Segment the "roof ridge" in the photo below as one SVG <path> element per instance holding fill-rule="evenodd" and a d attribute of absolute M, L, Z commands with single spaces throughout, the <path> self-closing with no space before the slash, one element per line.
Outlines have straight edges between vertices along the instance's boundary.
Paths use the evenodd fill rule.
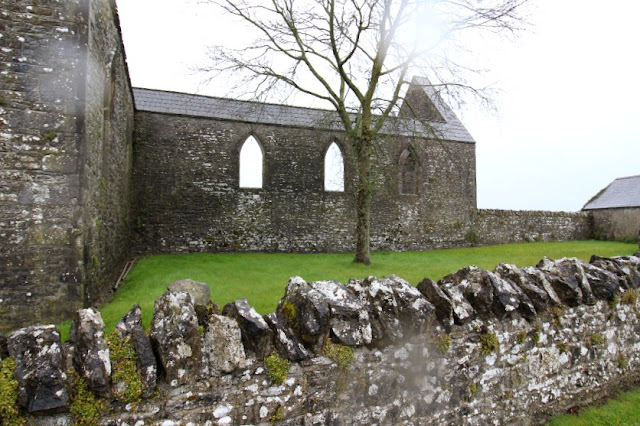
<path fill-rule="evenodd" d="M 216 97 L 212 96 L 146 88 L 133 88 L 136 111 L 145 111 L 159 113 L 212 118 L 218 119 L 309 128 L 318 128 L 334 131 L 343 131 L 339 113 L 335 110 L 304 107 Z M 451 121 L 445 111 L 444 117 L 446 121 L 423 122 L 418 120 L 409 120 L 396 116 L 389 116 L 380 130 L 380 134 L 412 136 L 416 136 L 468 143 L 475 143 L 474 139 L 453 113 Z M 350 113 L 354 120 L 356 115 Z"/>
<path fill-rule="evenodd" d="M 591 210 L 613 208 L 621 208 L 640 207 L 640 175 L 629 176 L 617 178 L 591 198 L 583 207 L 583 210 Z"/>
<path fill-rule="evenodd" d="M 315 108 L 295 105 L 281 104 L 270 102 L 265 102 L 254 100 L 248 100 L 236 99 L 228 97 L 224 97 L 200 94 L 172 91 L 174 90 L 154 89 L 135 87 L 132 90 L 143 90 L 155 92 L 174 94 L 179 95 L 192 96 L 202 98 L 214 99 L 232 102 L 236 102 L 252 104 L 264 106 L 269 106 L 291 108 L 306 110 L 336 113 L 335 110 L 319 108 Z"/>
<path fill-rule="evenodd" d="M 616 178 L 615 180 L 620 180 L 636 178 L 640 178 L 640 173 L 639 175 L 635 175 L 623 177 Z"/>

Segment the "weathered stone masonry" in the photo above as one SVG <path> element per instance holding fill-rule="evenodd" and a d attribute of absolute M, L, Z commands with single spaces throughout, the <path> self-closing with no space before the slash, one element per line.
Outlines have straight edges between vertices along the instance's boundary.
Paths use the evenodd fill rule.
<path fill-rule="evenodd" d="M 74 310 L 96 300 L 114 280 L 114 275 L 127 259 L 131 224 L 129 196 L 133 121 L 133 103 L 114 1 L 71 0 L 62 2 L 1 0 L 0 7 L 0 209 L 0 331 L 39 319 L 67 319 Z"/>
<path fill-rule="evenodd" d="M 260 317 L 244 298 L 226 305 L 221 316 L 210 302 L 207 285 L 186 280 L 174 283 L 156 302 L 149 336 L 142 329 L 140 307 L 134 307 L 115 328 L 120 339 L 130 339 L 138 354 L 138 368 L 145 398 L 133 406 L 122 394 L 128 383 L 116 380 L 114 359 L 106 344 L 100 314 L 92 309 L 81 310 L 75 315 L 70 343 L 61 344 L 54 326 L 33 326 L 15 331 L 8 339 L 8 352 L 16 362 L 16 377 L 19 382 L 19 400 L 31 424 L 71 424 L 72 416 L 65 412 L 70 402 L 71 377 L 63 373 L 74 369 L 105 402 L 100 424 L 116 425 L 133 424 L 217 425 L 240 424 L 336 425 L 405 424 L 542 424 L 550 415 L 613 395 L 617 389 L 640 379 L 639 307 L 640 253 L 635 256 L 608 258 L 592 257 L 590 264 L 577 259 L 543 260 L 535 267 L 498 266 L 492 273 L 469 266 L 434 283 L 426 277 L 416 288 L 398 277 L 355 279 L 344 285 L 330 281 L 306 282 L 299 277 L 291 278 L 276 312 Z M 267 356 L 274 353 L 291 361 L 278 380 Z"/>
<path fill-rule="evenodd" d="M 354 219 L 353 192 L 355 177 L 349 147 L 332 112 L 131 88 L 114 0 L 0 0 L 0 331 L 6 331 L 38 319 L 68 319 L 77 308 L 95 303 L 105 296 L 131 253 L 250 251 L 345 252 L 353 250 Z M 587 238 L 587 214 L 476 211 L 475 142 L 455 115 L 425 81 L 417 79 L 411 84 L 399 118 L 391 118 L 376 147 L 374 196 L 372 210 L 372 247 L 376 250 L 414 250 L 525 240 Z M 238 188 L 239 150 L 250 134 L 258 140 L 264 152 L 264 186 L 259 189 Z M 331 143 L 338 144 L 345 160 L 345 192 L 324 191 L 323 160 Z M 430 123 L 431 132 L 423 127 L 424 119 Z"/>
<path fill-rule="evenodd" d="M 134 89 L 138 107 L 136 115 L 134 177 L 136 222 L 134 250 L 139 253 L 211 251 L 260 251 L 345 252 L 353 250 L 355 219 L 353 195 L 355 167 L 349 162 L 350 149 L 341 132 L 331 128 L 331 122 L 319 120 L 311 127 L 287 118 L 288 114 L 312 115 L 320 111 L 288 107 L 281 115 L 262 122 L 244 122 L 242 114 L 223 117 L 219 110 L 253 107 L 247 114 L 261 118 L 255 111 L 262 106 L 227 100 L 228 105 L 198 96 Z M 453 133 L 459 140 L 444 140 L 396 133 L 383 135 L 378 146 L 376 169 L 378 176 L 372 207 L 372 246 L 374 250 L 419 250 L 475 244 L 495 244 L 518 241 L 587 239 L 590 235 L 590 219 L 587 213 L 531 211 L 475 210 L 475 147 L 469 135 Z M 265 153 L 263 189 L 239 188 L 239 151 L 249 134 L 259 140 Z M 335 141 L 344 153 L 346 181 L 345 193 L 323 191 L 323 164 L 326 148 Z M 409 149 L 416 159 L 416 193 L 403 193 L 400 188 L 401 157 Z M 202 107 L 187 111 L 180 104 L 202 102 Z"/>
<path fill-rule="evenodd" d="M 586 239 L 591 237 L 592 220 L 590 215 L 585 212 L 524 211 L 517 211 L 486 209 L 479 209 L 470 228 L 476 235 L 478 244 L 501 244 L 509 242 L 554 241 L 579 240 Z"/>
<path fill-rule="evenodd" d="M 314 129 L 287 119 L 285 124 L 244 122 L 241 115 L 234 119 L 189 116 L 147 111 L 146 96 L 174 97 L 178 94 L 152 92 L 135 89 L 138 110 L 136 114 L 134 179 L 136 215 L 135 250 L 142 253 L 208 251 L 346 252 L 354 249 L 355 211 L 354 198 L 355 174 L 348 143 L 344 141 L 343 133 L 319 122 Z M 464 141 L 445 141 L 400 134 L 380 137 L 375 169 L 379 176 L 372 205 L 372 246 L 377 250 L 411 250 L 464 244 L 463 224 L 469 223 L 475 212 L 475 147 L 467 133 Z M 250 134 L 257 139 L 264 149 L 264 186 L 259 189 L 239 188 L 239 154 L 241 146 Z M 324 154 L 332 142 L 337 143 L 345 155 L 345 192 L 324 191 Z M 402 194 L 399 189 L 399 159 L 405 150 L 411 150 L 418 163 L 417 180 L 414 193 Z M 290 108 L 294 112 L 310 115 L 319 111 L 300 108 Z M 207 101 L 201 97 L 190 96 L 190 102 Z"/>

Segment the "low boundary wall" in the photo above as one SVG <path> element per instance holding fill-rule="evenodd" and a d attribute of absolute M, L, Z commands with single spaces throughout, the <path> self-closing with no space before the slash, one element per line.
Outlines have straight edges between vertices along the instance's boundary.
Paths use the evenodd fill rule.
<path fill-rule="evenodd" d="M 471 228 L 472 234 L 468 234 L 467 240 L 484 245 L 507 243 L 511 242 L 569 240 L 584 240 L 590 238 L 592 233 L 592 220 L 590 214 L 586 212 L 527 211 L 487 209 L 479 209 Z"/>
<path fill-rule="evenodd" d="M 613 258 L 593 257 L 590 264 L 577 259 L 543 260 L 535 267 L 518 268 L 503 263 L 491 272 L 468 266 L 436 283 L 426 278 L 415 288 L 398 277 L 355 279 L 344 285 L 330 281 L 306 282 L 299 277 L 291 278 L 276 312 L 261 316 L 243 299 L 230 303 L 220 313 L 207 297 L 208 285 L 187 280 L 173 284 L 157 301 L 149 334 L 141 327 L 139 307 L 134 307 L 116 327 L 117 338 L 136 351 L 137 367 L 123 375 L 123 351 L 106 342 L 100 313 L 92 309 L 78 310 L 72 326 L 70 342 L 62 343 L 54 326 L 33 326 L 13 332 L 0 352 L 15 361 L 18 401 L 31 424 L 70 424 L 74 415 L 65 412 L 81 392 L 77 380 L 103 401 L 100 423 L 114 425 L 151 423 L 164 425 L 213 424 L 365 425 L 372 424 L 542 424 L 552 414 L 608 397 L 619 387 L 640 377 L 639 305 L 640 255 Z M 138 393 L 128 393 L 134 376 L 138 377 Z M 72 412 L 88 412 L 77 407 Z"/>

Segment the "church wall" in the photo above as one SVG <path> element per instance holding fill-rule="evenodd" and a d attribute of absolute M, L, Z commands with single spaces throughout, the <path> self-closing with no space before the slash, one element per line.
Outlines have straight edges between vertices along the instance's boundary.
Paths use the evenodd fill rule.
<path fill-rule="evenodd" d="M 82 112 L 79 101 L 83 98 L 84 64 L 84 46 L 87 10 L 82 1 L 45 2 L 1 0 L 0 28 L 2 48 L 0 52 L 0 245 L 0 330 L 6 330 L 10 323 L 17 325 L 57 317 L 64 312 L 81 307 L 83 291 L 78 242 L 81 238 L 80 219 L 80 166 L 78 158 L 81 147 Z"/>
<path fill-rule="evenodd" d="M 134 113 L 133 100 L 123 48 L 117 23 L 115 5 L 112 1 L 91 0 L 86 71 L 87 75 L 85 86 L 85 117 L 84 142 L 81 153 L 82 209 L 82 260 L 85 276 L 85 298 L 87 303 L 92 303 L 104 296 L 110 289 L 130 255 L 131 221 L 131 204 L 130 199 L 132 156 L 132 141 Z"/>
<path fill-rule="evenodd" d="M 106 156 L 93 155 L 101 137 L 94 129 L 102 126 L 102 93 L 106 76 L 101 60 L 105 52 L 98 44 L 104 43 L 122 50 L 112 1 L 67 0 L 63 2 L 22 0 L 0 0 L 0 43 L 0 250 L 0 331 L 36 321 L 56 321 L 67 317 L 78 308 L 94 300 L 117 262 L 109 260 L 96 272 L 87 269 L 87 253 L 101 263 L 107 252 L 120 245 L 118 256 L 127 251 L 126 237 L 128 170 L 122 167 L 130 156 L 121 145 Z M 131 132 L 133 109 L 124 60 L 121 54 L 116 65 L 115 114 L 111 119 L 125 126 L 112 130 L 112 140 L 122 140 L 126 132 Z M 98 208 L 95 194 L 103 176 L 113 206 Z M 108 231 L 99 235 L 103 242 L 93 245 L 89 227 L 98 220 L 99 211 L 104 213 L 100 219 Z M 100 96 L 100 107 L 92 101 Z"/>
<path fill-rule="evenodd" d="M 350 159 L 350 149 L 341 132 L 313 129 L 265 125 L 161 114 L 139 111 L 136 114 L 134 179 L 135 207 L 135 251 L 139 253 L 218 251 L 312 252 L 343 252 L 354 250 L 355 210 L 353 193 L 355 186 L 354 166 Z M 464 232 L 448 232 L 469 220 L 475 210 L 475 148 L 473 144 L 436 142 L 421 138 L 385 137 L 376 145 L 375 183 L 372 209 L 372 249 L 377 250 L 414 250 L 464 243 Z M 239 154 L 243 143 L 251 134 L 259 141 L 264 151 L 264 186 L 259 189 L 239 188 Z M 341 147 L 345 160 L 345 192 L 328 192 L 324 190 L 324 154 L 334 140 Z M 400 194 L 398 159 L 406 147 L 411 147 L 418 163 L 413 194 Z"/>

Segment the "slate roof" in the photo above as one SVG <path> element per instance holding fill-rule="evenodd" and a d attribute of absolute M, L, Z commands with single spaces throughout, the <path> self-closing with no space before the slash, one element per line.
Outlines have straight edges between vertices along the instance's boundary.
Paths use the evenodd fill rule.
<path fill-rule="evenodd" d="M 636 207 L 640 207 L 640 175 L 632 176 L 615 179 L 612 183 L 586 203 L 582 210 L 589 210 L 615 208 Z"/>
<path fill-rule="evenodd" d="M 174 92 L 137 88 L 133 89 L 136 110 L 141 111 L 255 123 L 332 130 L 342 130 L 342 125 L 335 111 L 244 101 Z M 404 135 L 433 136 L 446 140 L 470 143 L 476 143 L 472 137 L 453 112 L 429 86 L 424 86 L 425 93 L 431 98 L 446 122 L 430 122 L 431 130 L 419 121 L 390 117 L 380 133 L 394 135 Z M 414 79 L 413 84 L 427 81 Z"/>

